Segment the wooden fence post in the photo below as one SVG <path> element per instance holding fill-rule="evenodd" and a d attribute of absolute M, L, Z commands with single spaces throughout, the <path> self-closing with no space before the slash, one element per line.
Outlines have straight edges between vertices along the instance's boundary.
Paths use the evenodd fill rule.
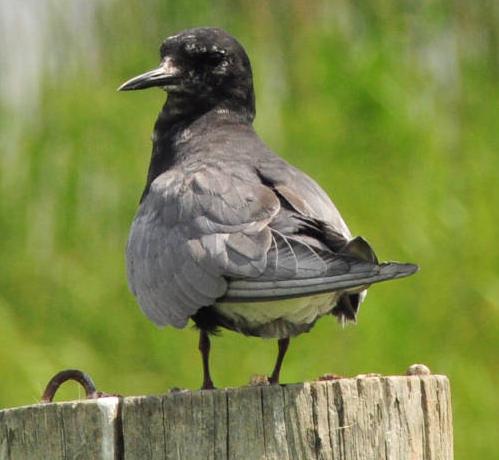
<path fill-rule="evenodd" d="M 183 460 L 208 459 L 300 459 L 369 460 L 379 459 L 448 460 L 453 459 L 452 422 L 449 381 L 445 376 L 425 375 L 421 376 L 362 377 L 280 386 L 256 386 L 208 391 L 179 391 L 160 396 L 145 396 L 120 398 L 112 397 L 86 401 L 43 404 L 0 411 L 0 460 L 34 459 L 179 459 Z"/>

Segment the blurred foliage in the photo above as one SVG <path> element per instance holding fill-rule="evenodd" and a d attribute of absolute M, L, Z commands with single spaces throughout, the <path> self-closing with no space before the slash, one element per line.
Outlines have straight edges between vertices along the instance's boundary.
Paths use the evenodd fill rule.
<path fill-rule="evenodd" d="M 41 68 L 37 95 L 21 102 L 22 110 L 6 103 L 0 110 L 0 254 L 0 407 L 35 403 L 48 379 L 61 368 L 80 368 L 92 374 L 100 389 L 123 394 L 158 393 L 174 386 L 197 388 L 202 381 L 195 330 L 157 329 L 143 316 L 126 286 L 123 249 L 143 185 L 150 152 L 150 131 L 165 96 L 159 90 L 119 95 L 114 90 L 124 80 L 156 65 L 161 39 L 184 28 L 212 24 L 232 32 L 245 46 L 253 62 L 257 99 L 257 130 L 272 148 L 317 179 L 334 199 L 354 233 L 369 239 L 381 259 L 419 262 L 422 271 L 413 278 L 373 287 L 363 307 L 357 326 L 342 329 L 330 318 L 323 318 L 312 331 L 293 340 L 283 370 L 283 382 L 303 381 L 331 371 L 345 376 L 368 372 L 398 374 L 415 362 L 425 362 L 434 372 L 448 375 L 453 388 L 456 458 L 493 458 L 496 452 L 499 370 L 499 246 L 495 240 L 499 218 L 498 97 L 498 5 L 492 1 L 376 2 L 311 1 L 109 1 L 75 2 L 73 8 L 87 6 L 86 15 L 92 25 L 90 43 L 84 41 L 86 27 L 72 27 L 62 2 L 43 1 L 47 44 L 38 61 L 52 64 Z M 246 384 L 251 374 L 270 372 L 275 356 L 275 343 L 225 332 L 213 342 L 213 375 L 219 387 Z M 78 398 L 77 386 L 68 385 L 60 397 Z"/>

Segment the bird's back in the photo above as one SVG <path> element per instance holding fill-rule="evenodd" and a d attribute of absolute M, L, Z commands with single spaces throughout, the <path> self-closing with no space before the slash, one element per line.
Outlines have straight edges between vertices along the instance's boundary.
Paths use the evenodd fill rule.
<path fill-rule="evenodd" d="M 353 281 L 341 288 L 357 292 L 374 280 L 376 264 L 362 256 L 342 251 L 351 238 L 349 230 L 330 199 L 313 180 L 271 152 L 257 136 L 251 126 L 226 120 L 226 114 L 210 114 L 174 134 L 174 138 L 168 141 L 175 151 L 170 167 L 155 178 L 143 200 L 132 227 L 127 252 L 129 281 L 145 313 L 157 323 L 182 327 L 200 308 L 220 304 L 222 313 L 229 303 L 244 304 L 311 296 L 339 291 L 330 286 L 321 290 L 316 286 L 304 288 L 304 280 L 320 280 L 326 287 L 328 278 L 351 274 Z M 300 313 L 307 325 L 313 324 L 316 318 L 332 309 L 339 294 L 320 297 L 319 304 L 312 302 L 315 314 Z M 288 282 L 283 288 L 268 283 Z M 356 272 L 361 274 L 359 283 L 355 282 Z"/>

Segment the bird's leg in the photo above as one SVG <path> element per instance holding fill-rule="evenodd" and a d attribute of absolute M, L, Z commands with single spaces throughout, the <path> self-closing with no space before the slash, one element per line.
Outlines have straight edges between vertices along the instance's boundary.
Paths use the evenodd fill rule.
<path fill-rule="evenodd" d="M 201 389 L 215 389 L 210 375 L 209 366 L 210 338 L 207 331 L 200 329 L 199 347 L 199 351 L 201 352 L 203 368 L 203 383 Z"/>
<path fill-rule="evenodd" d="M 287 338 L 283 338 L 278 340 L 278 354 L 274 368 L 274 369 L 270 378 L 269 381 L 270 384 L 279 384 L 279 377 L 282 363 L 287 350 L 289 345 L 290 340 L 288 336 Z"/>

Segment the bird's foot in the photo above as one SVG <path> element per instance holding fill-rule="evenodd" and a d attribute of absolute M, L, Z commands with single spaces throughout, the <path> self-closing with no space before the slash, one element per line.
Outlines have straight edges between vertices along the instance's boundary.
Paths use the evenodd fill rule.
<path fill-rule="evenodd" d="M 200 389 L 203 390 L 212 390 L 216 389 L 216 388 L 211 380 L 211 379 L 209 380 L 205 380 L 202 385 Z"/>
<path fill-rule="evenodd" d="M 275 376 L 276 375 L 271 375 L 273 376 L 268 377 L 268 384 L 271 385 L 279 385 L 280 383 L 279 375 Z"/>

